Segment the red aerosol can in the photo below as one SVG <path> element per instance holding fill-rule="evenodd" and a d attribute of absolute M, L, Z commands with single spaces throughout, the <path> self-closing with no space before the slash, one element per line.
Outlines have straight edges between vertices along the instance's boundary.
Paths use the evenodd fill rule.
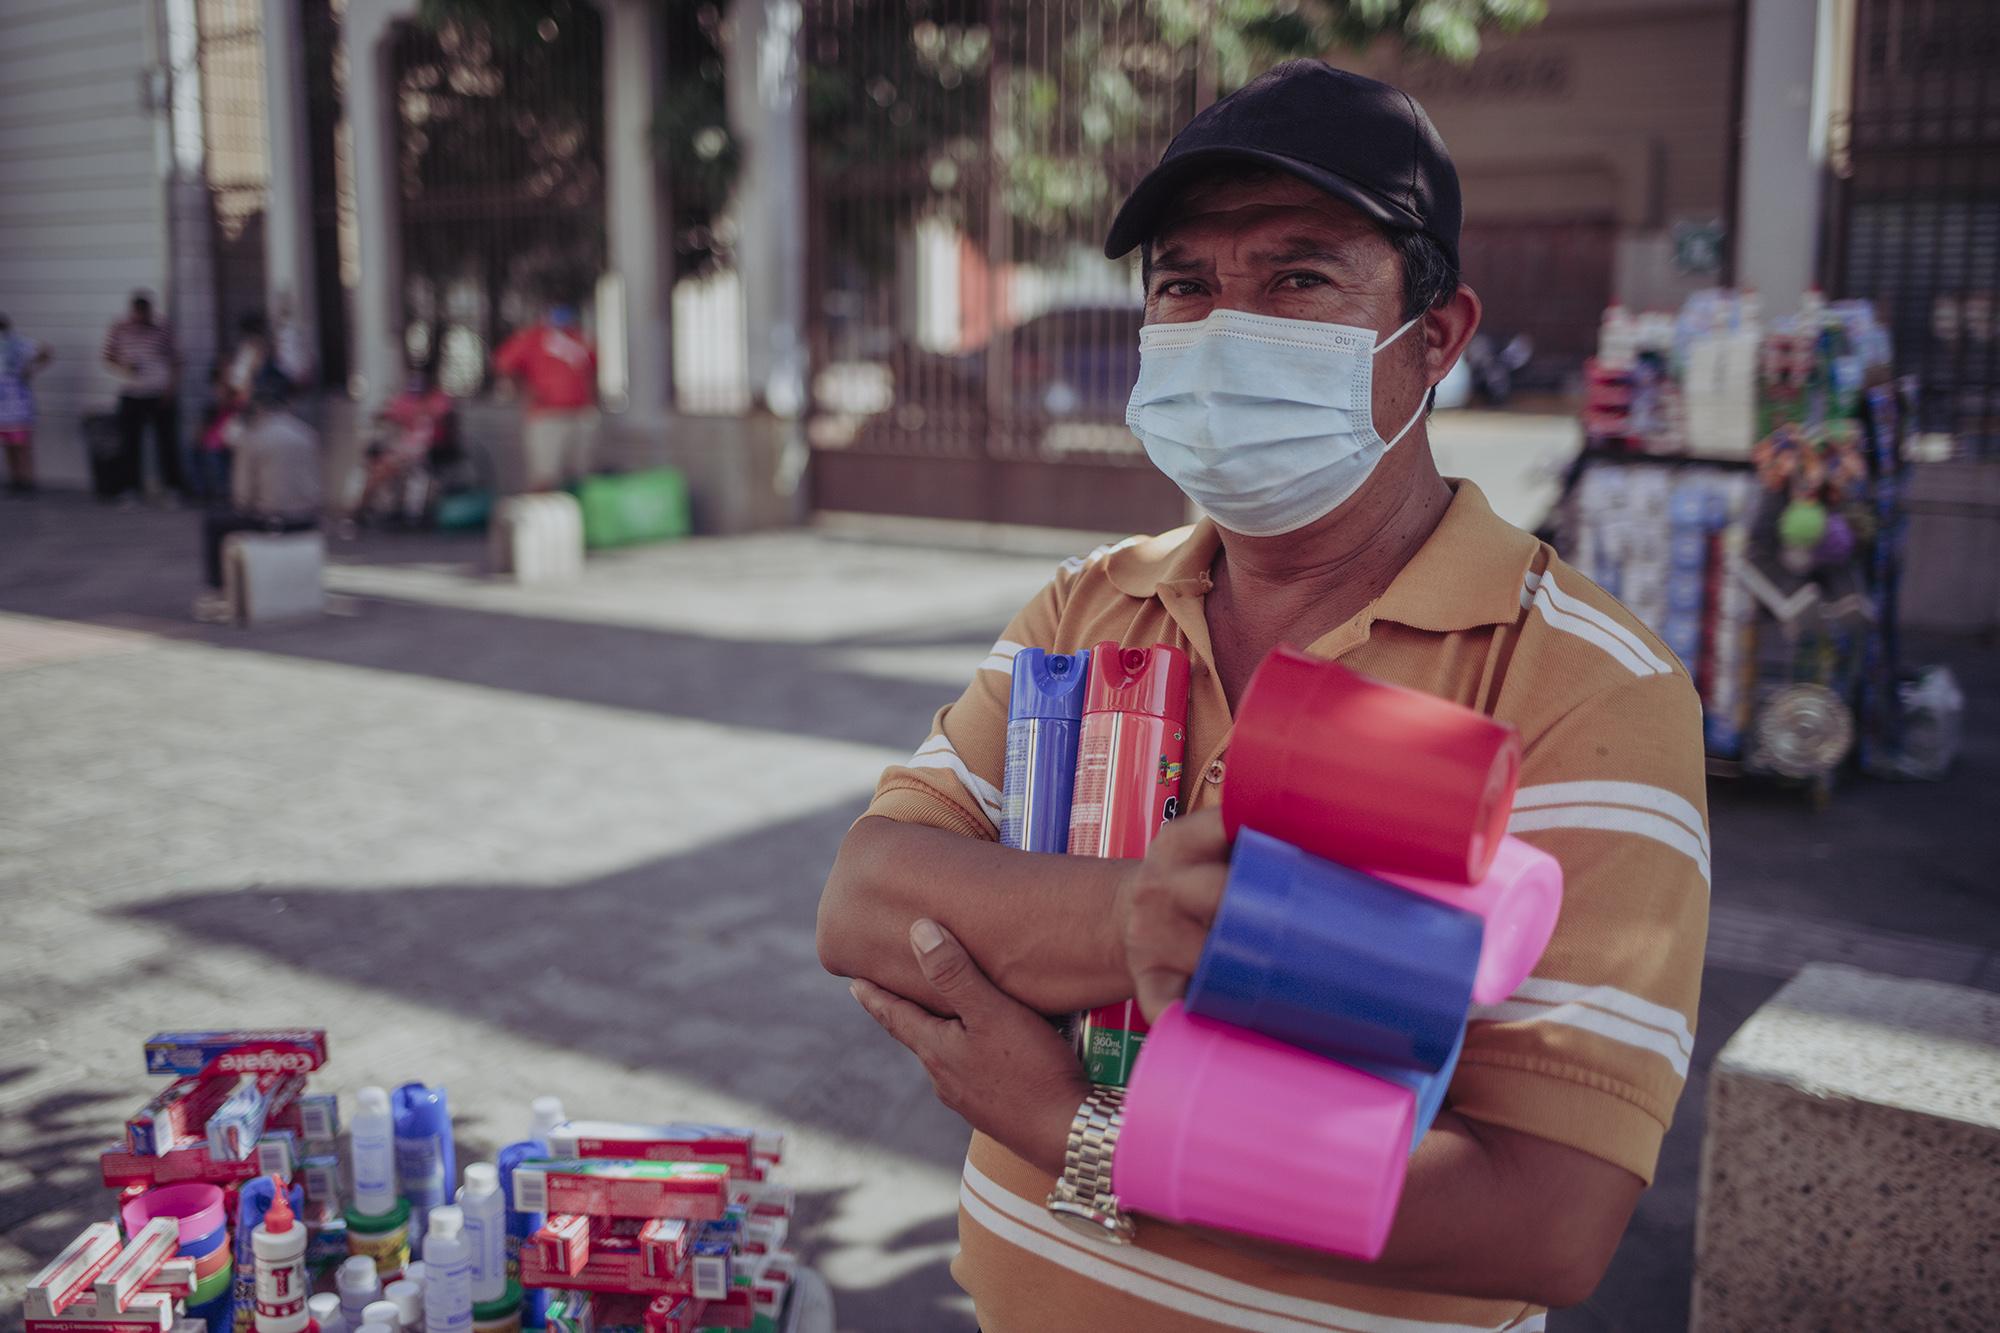
<path fill-rule="evenodd" d="M 1191 666 L 1185 654 L 1173 647 L 1127 648 L 1106 641 L 1092 650 L 1079 745 L 1068 849 L 1070 854 L 1115 858 L 1142 858 L 1159 828 L 1179 811 Z M 1122 1087 L 1127 1083 L 1147 1026 L 1136 1002 L 1129 1000 L 1076 1016 L 1076 1046 L 1092 1082 Z"/>

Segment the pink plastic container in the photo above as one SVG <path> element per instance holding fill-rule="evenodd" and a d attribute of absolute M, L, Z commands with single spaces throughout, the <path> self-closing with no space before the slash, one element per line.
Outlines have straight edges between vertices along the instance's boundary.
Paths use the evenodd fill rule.
<path fill-rule="evenodd" d="M 1125 1207 L 1172 1221 L 1209 1226 L 1365 1260 L 1379 1257 L 1397 1209 L 1411 1147 L 1415 1111 L 1412 1091 L 1254 1033 L 1187 1014 L 1178 1002 L 1164 1010 L 1141 1051 L 1130 1083 L 1113 1168 L 1113 1187 Z"/>
<path fill-rule="evenodd" d="M 197 1182 L 186 1182 L 150 1188 L 122 1205 L 121 1216 L 128 1236 L 134 1235 L 153 1219 L 168 1216 L 178 1221 L 181 1240 L 191 1241 L 204 1237 L 222 1227 L 225 1221 L 223 1191 L 214 1185 Z"/>
<path fill-rule="evenodd" d="M 1494 1004 L 1510 996 L 1528 975 L 1550 940 L 1562 906 L 1563 878 L 1559 863 L 1551 856 L 1510 835 L 1501 838 L 1489 870 L 1476 885 L 1467 886 L 1388 872 L 1372 872 L 1382 879 L 1486 919 L 1486 923 L 1471 995 L 1474 1004 Z"/>

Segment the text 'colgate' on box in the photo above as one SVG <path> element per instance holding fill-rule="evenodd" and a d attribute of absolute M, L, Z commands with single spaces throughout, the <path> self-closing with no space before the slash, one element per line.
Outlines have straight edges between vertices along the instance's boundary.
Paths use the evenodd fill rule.
<path fill-rule="evenodd" d="M 515 1206 L 519 1211 L 549 1214 L 582 1213 L 595 1217 L 670 1218 L 704 1221 L 722 1217 L 728 1200 L 729 1168 L 715 1163 L 550 1159 L 532 1159 L 515 1168 L 513 1182 Z"/>
<path fill-rule="evenodd" d="M 162 1032 L 154 1035 L 144 1044 L 148 1073 L 184 1076 L 242 1073 L 308 1073 L 324 1065 L 328 1048 L 324 1029 Z"/>

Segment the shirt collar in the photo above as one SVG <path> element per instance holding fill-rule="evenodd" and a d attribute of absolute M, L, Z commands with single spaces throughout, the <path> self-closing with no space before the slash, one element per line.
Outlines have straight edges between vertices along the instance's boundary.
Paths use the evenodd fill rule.
<path fill-rule="evenodd" d="M 1520 613 L 1524 579 L 1539 546 L 1537 538 L 1499 518 L 1475 483 L 1452 480 L 1453 498 L 1436 529 L 1371 608 L 1370 617 L 1432 632 L 1446 633 L 1513 621 Z M 1157 597 L 1166 586 L 1191 579 L 1206 584 L 1221 538 L 1210 518 L 1118 549 L 1107 557 L 1106 575 L 1117 589 L 1133 597 Z"/>

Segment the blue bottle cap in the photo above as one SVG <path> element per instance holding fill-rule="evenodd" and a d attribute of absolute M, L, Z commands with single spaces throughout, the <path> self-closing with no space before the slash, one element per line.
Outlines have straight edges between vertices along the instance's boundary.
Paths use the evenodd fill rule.
<path fill-rule="evenodd" d="M 1051 653 L 1041 648 L 1024 648 L 1017 653 L 1013 661 L 1009 721 L 1031 718 L 1075 721 L 1082 717 L 1090 654 L 1088 649 L 1069 655 Z"/>
<path fill-rule="evenodd" d="M 445 1089 L 441 1086 L 433 1088 L 418 1081 L 397 1086 L 391 1097 L 396 1136 L 404 1138 L 423 1138 L 448 1133 L 450 1122 Z"/>

